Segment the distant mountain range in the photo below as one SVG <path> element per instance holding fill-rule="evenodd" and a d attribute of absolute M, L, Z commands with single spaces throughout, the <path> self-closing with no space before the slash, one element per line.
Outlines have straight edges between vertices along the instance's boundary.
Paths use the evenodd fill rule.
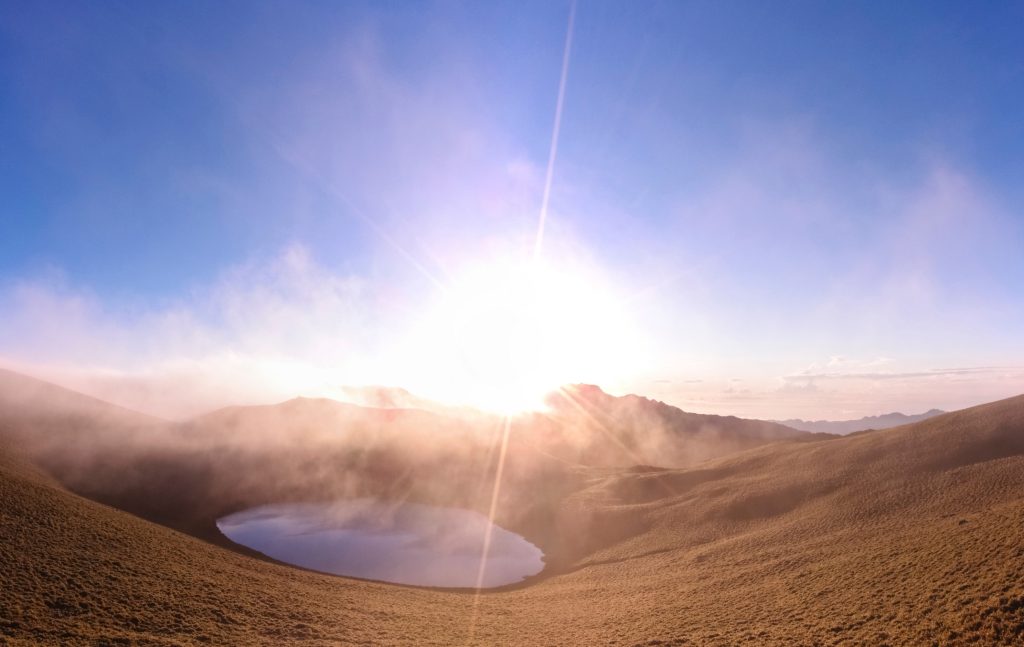
<path fill-rule="evenodd" d="M 848 434 L 854 432 L 872 429 L 885 429 L 921 421 L 946 413 L 935 408 L 920 414 L 910 415 L 896 412 L 875 416 L 869 416 L 854 420 L 831 421 L 823 420 L 807 421 L 800 419 L 793 419 L 777 421 L 781 424 L 799 430 L 817 433 Z"/>

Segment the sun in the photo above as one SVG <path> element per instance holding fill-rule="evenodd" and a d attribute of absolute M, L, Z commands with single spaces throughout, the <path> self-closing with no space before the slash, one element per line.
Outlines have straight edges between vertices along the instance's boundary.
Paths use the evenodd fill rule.
<path fill-rule="evenodd" d="M 448 283 L 445 290 L 427 312 L 404 347 L 408 381 L 425 395 L 449 402 L 467 404 L 502 413 L 514 413 L 542 407 L 544 395 L 563 384 L 582 381 L 601 381 L 629 370 L 633 341 L 626 305 L 597 273 L 572 265 L 532 259 L 521 261 L 501 259 L 471 265 Z"/>

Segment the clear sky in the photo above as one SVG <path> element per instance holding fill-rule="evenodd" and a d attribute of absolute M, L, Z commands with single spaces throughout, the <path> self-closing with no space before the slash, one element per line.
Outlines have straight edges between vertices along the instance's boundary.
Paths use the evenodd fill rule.
<path fill-rule="evenodd" d="M 573 380 L 650 395 L 691 410 L 765 417 L 855 417 L 898 409 L 956 408 L 1024 391 L 1024 2 L 578 2 L 571 31 L 569 2 L 65 3 L 0 1 L 0 363 L 170 415 L 233 401 L 256 401 L 362 383 L 396 384 L 433 397 L 502 406 L 494 394 Z M 542 245 L 536 244 L 569 32 L 563 106 Z"/>

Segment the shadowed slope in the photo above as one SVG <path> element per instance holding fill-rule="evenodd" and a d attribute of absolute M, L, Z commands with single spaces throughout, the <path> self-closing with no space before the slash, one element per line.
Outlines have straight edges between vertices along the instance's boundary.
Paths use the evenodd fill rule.
<path fill-rule="evenodd" d="M 384 634 L 394 642 L 443 644 L 463 639 L 466 631 L 450 625 L 450 606 L 456 596 L 333 578 L 247 558 L 65 492 L 39 472 L 4 449 L 0 459 L 0 567 L 5 582 L 0 589 L 0 643 L 5 636 L 16 644 L 129 644 L 172 645 L 200 643 L 227 644 L 272 644 L 294 641 L 322 644 L 379 642 Z"/>
<path fill-rule="evenodd" d="M 163 451 L 172 443 L 174 427 L 172 423 L 124 408 L 24 375 L 0 369 L 0 442 L 16 448 L 35 463 L 67 486 L 91 494 L 99 494 L 109 485 L 130 480 L 137 468 L 126 464 L 123 457 Z"/>
<path fill-rule="evenodd" d="M 71 419 L 96 422 L 98 426 L 143 426 L 161 423 L 160 419 L 137 412 L 22 374 L 0 368 L 0 407 L 6 420 L 25 419 L 38 423 L 50 420 L 65 422 Z"/>
<path fill-rule="evenodd" d="M 9 442 L 73 492 L 203 539 L 241 550 L 222 536 L 215 526 L 216 518 L 261 504 L 294 501 L 318 501 L 369 496 L 444 504 L 488 512 L 504 420 L 476 413 L 454 416 L 411 409 L 371 409 L 324 399 L 297 398 L 277 405 L 226 408 L 185 423 L 165 423 L 18 374 L 9 374 L 7 386 L 12 396 L 0 400 L 0 442 Z M 529 538 L 548 543 L 550 560 L 566 552 L 551 531 L 557 503 L 578 479 L 577 472 L 515 440 L 508 451 L 503 480 L 506 485 L 529 481 L 536 492 L 524 497 L 520 488 L 506 487 L 500 497 L 499 524 L 520 526 Z M 569 543 L 576 545 L 582 538 L 572 536 Z"/>

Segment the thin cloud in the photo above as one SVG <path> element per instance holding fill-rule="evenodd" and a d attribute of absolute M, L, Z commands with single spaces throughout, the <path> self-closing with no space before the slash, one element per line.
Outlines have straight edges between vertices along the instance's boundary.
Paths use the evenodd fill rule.
<path fill-rule="evenodd" d="M 1006 366 L 1004 367 L 969 367 L 938 369 L 912 372 L 835 372 L 805 373 L 783 376 L 782 379 L 788 382 L 823 380 L 840 380 L 845 379 L 868 380 L 893 380 L 968 375 L 983 375 L 995 373 L 1024 371 L 1024 366 Z"/>
<path fill-rule="evenodd" d="M 84 288 L 78 288 L 58 273 L 11 283 L 0 290 L 0 304 L 6 316 L 0 321 L 0 357 L 6 366 L 79 387 L 95 395 L 173 418 L 229 403 L 287 397 L 323 387 L 327 374 L 338 380 L 357 377 L 348 372 L 363 366 L 387 330 L 366 281 L 358 277 L 333 273 L 315 262 L 304 247 L 292 244 L 270 260 L 249 262 L 228 269 L 209 285 L 197 287 L 180 300 L 147 308 L 122 306 L 102 301 Z"/>

